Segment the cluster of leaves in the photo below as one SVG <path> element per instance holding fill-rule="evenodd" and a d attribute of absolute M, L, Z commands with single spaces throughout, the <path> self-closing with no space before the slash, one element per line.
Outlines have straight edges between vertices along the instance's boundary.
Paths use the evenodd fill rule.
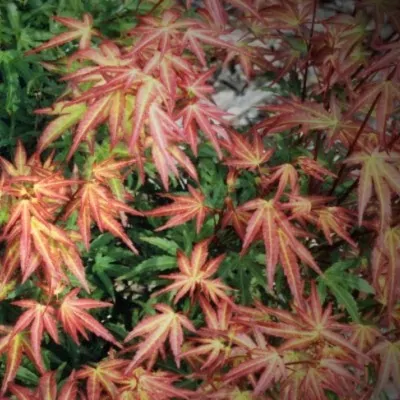
<path fill-rule="evenodd" d="M 400 154 L 398 108 L 400 101 L 400 10 L 391 2 L 360 0 L 351 15 L 338 12 L 332 17 L 319 19 L 317 0 L 206 0 L 200 8 L 172 1 L 129 3 L 136 15 L 132 27 L 122 18 L 116 28 L 104 27 L 86 12 L 79 19 L 57 15 L 53 21 L 66 29 L 25 54 L 28 60 L 43 51 L 42 65 L 47 71 L 60 74 L 66 90 L 53 104 L 37 109 L 34 113 L 51 117 L 30 153 L 19 140 L 12 160 L 1 157 L 1 192 L 0 351 L 5 362 L 0 369 L 2 398 L 29 399 L 282 399 L 368 399 L 385 395 L 388 385 L 400 383 L 400 219 Z M 211 100 L 213 73 L 230 65 L 239 65 L 246 79 L 279 84 L 282 94 L 273 105 L 262 106 L 259 123 L 237 132 L 229 123 L 229 116 Z M 244 33 L 236 44 L 228 38 L 234 28 Z M 61 45 L 63 57 L 54 57 Z"/>

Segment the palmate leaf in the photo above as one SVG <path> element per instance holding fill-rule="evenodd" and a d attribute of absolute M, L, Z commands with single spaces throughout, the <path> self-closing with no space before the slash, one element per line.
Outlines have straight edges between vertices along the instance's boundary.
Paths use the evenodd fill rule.
<path fill-rule="evenodd" d="M 221 301 L 232 302 L 225 292 L 231 289 L 227 286 L 218 278 L 211 279 L 218 269 L 219 266 L 225 257 L 225 255 L 221 255 L 216 258 L 212 259 L 207 262 L 209 239 L 197 243 L 193 249 L 190 259 L 182 252 L 178 250 L 177 255 L 177 264 L 180 272 L 159 276 L 165 279 L 174 280 L 175 282 L 164 288 L 154 293 L 153 296 L 172 291 L 177 291 L 174 298 L 175 305 L 180 299 L 189 294 L 192 302 L 200 296 L 204 296 L 207 299 L 217 304 Z"/>
<path fill-rule="evenodd" d="M 386 127 L 389 116 L 393 114 L 396 106 L 400 101 L 400 85 L 396 82 L 388 79 L 370 83 L 363 85 L 362 92 L 357 94 L 357 100 L 353 103 L 348 112 L 349 116 L 355 112 L 359 111 L 361 107 L 368 105 L 377 101 L 376 106 L 376 119 L 377 131 L 379 132 L 381 145 L 386 145 Z"/>
<path fill-rule="evenodd" d="M 200 357 L 201 363 L 201 370 L 209 373 L 219 369 L 226 363 L 231 351 L 231 339 L 234 338 L 238 329 L 233 320 L 233 308 L 231 302 L 221 301 L 218 305 L 215 311 L 211 304 L 202 297 L 199 302 L 203 312 L 207 326 L 199 330 L 196 337 L 190 339 L 190 341 L 184 344 L 190 348 L 181 354 L 181 358 L 187 359 L 189 363 L 193 359 L 198 362 Z"/>
<path fill-rule="evenodd" d="M 258 380 L 253 383 L 254 389 L 253 394 L 256 396 L 260 395 L 282 379 L 286 377 L 287 371 L 282 355 L 273 347 L 268 345 L 265 338 L 260 332 L 256 331 L 255 335 L 255 343 L 252 339 L 248 338 L 246 342 L 250 356 L 249 359 L 246 359 L 237 366 L 232 369 L 224 376 L 223 381 L 229 383 L 235 381 L 239 378 L 257 373 L 261 371 Z"/>
<path fill-rule="evenodd" d="M 106 359 L 99 362 L 94 366 L 84 366 L 81 370 L 77 371 L 76 377 L 80 380 L 86 380 L 86 392 L 89 400 L 94 400 L 100 398 L 101 393 L 106 392 L 110 398 L 116 398 L 117 394 L 117 388 L 116 383 L 122 380 L 123 377 L 122 368 L 126 367 L 128 361 L 117 359 Z"/>
<path fill-rule="evenodd" d="M 40 363 L 38 363 L 36 357 L 34 356 L 32 346 L 28 338 L 27 332 L 13 333 L 12 328 L 0 325 L 0 333 L 3 335 L 0 339 L 0 354 L 5 353 L 7 354 L 7 358 L 4 376 L 2 381 L 1 392 L 3 395 L 6 391 L 9 383 L 13 381 L 21 364 L 24 352 L 42 374 L 45 372 L 43 364 L 40 357 Z"/>
<path fill-rule="evenodd" d="M 111 303 L 88 299 L 81 298 L 77 298 L 80 289 L 78 288 L 73 290 L 65 296 L 61 303 L 58 313 L 58 317 L 62 324 L 64 329 L 78 345 L 79 343 L 78 332 L 88 340 L 88 336 L 85 330 L 91 331 L 96 335 L 112 343 L 119 348 L 121 346 L 107 329 L 88 313 L 83 310 L 113 306 Z"/>
<path fill-rule="evenodd" d="M 313 281 L 311 288 L 311 295 L 305 300 L 303 309 L 294 305 L 295 314 L 282 310 L 269 307 L 263 307 L 263 312 L 269 317 L 274 316 L 278 321 L 266 320 L 256 320 L 259 318 L 249 315 L 243 315 L 240 320 L 255 324 L 260 331 L 268 335 L 279 337 L 286 339 L 284 343 L 280 346 L 280 351 L 289 350 L 297 350 L 306 348 L 312 344 L 322 341 L 326 343 L 337 347 L 353 356 L 357 356 L 365 361 L 369 361 L 368 357 L 347 340 L 343 333 L 345 325 L 336 321 L 337 317 L 333 315 L 332 303 L 323 309 L 316 287 Z"/>
<path fill-rule="evenodd" d="M 138 252 L 132 241 L 124 231 L 117 219 L 121 217 L 120 212 L 138 216 L 142 215 L 142 213 L 133 209 L 121 201 L 117 200 L 109 188 L 93 178 L 80 187 L 74 196 L 74 200 L 69 203 L 63 216 L 65 220 L 75 211 L 78 211 L 78 224 L 83 241 L 88 250 L 90 246 L 91 233 L 90 229 L 93 220 L 101 231 L 109 231 L 112 235 L 121 239 L 136 255 Z M 120 163 L 115 165 L 121 167 Z"/>
<path fill-rule="evenodd" d="M 35 114 L 58 115 L 56 119 L 49 123 L 40 137 L 37 147 L 39 153 L 46 149 L 49 145 L 60 137 L 64 132 L 78 123 L 87 110 L 87 107 L 85 103 L 69 104 L 66 102 L 58 102 L 51 108 L 47 108 L 35 110 Z"/>
<path fill-rule="evenodd" d="M 188 390 L 178 387 L 176 387 L 172 384 L 179 379 L 179 375 L 173 374 L 169 372 L 158 370 L 154 371 L 146 370 L 143 368 L 139 367 L 124 375 L 123 379 L 119 382 L 118 399 L 125 400 L 152 399 L 156 400 L 183 399 L 189 399 L 193 397 L 194 393 Z"/>
<path fill-rule="evenodd" d="M 292 293 L 298 305 L 301 306 L 304 301 L 302 294 L 303 288 L 303 284 L 300 273 L 299 259 L 309 266 L 320 275 L 321 271 L 316 262 L 309 251 L 296 237 L 304 232 L 292 224 L 284 213 L 281 204 L 274 200 L 266 200 L 258 198 L 250 201 L 240 206 L 239 209 L 246 211 L 254 211 L 247 224 L 246 233 L 243 240 L 242 255 L 260 234 L 262 236 L 266 250 L 266 271 L 269 288 L 272 290 L 276 268 L 279 260 L 283 268 L 289 284 Z"/>
<path fill-rule="evenodd" d="M 261 167 L 261 165 L 268 161 L 273 153 L 273 149 L 265 150 L 262 140 L 260 135 L 254 135 L 252 144 L 241 135 L 230 132 L 231 143 L 225 145 L 231 153 L 231 157 L 229 157 L 225 163 L 226 165 L 240 169 L 245 169 L 254 170 Z"/>
<path fill-rule="evenodd" d="M 22 300 L 13 302 L 13 304 L 24 308 L 28 308 L 28 310 L 23 313 L 16 322 L 13 329 L 14 334 L 20 333 L 30 326 L 30 338 L 33 354 L 38 364 L 42 364 L 41 357 L 41 343 L 43 339 L 44 330 L 46 331 L 56 343 L 59 343 L 59 338 L 58 334 L 55 309 L 49 305 L 44 305 L 32 300 Z"/>
<path fill-rule="evenodd" d="M 203 21 L 196 20 L 196 23 L 189 27 L 185 32 L 182 39 L 182 46 L 183 48 L 187 47 L 195 54 L 199 61 L 203 66 L 207 65 L 206 57 L 203 48 L 202 44 L 206 44 L 220 48 L 232 50 L 237 52 L 246 54 L 247 53 L 245 49 L 239 47 L 234 44 L 218 38 L 219 32 L 214 29 L 210 29 L 210 28 L 207 24 L 202 22 Z"/>
<path fill-rule="evenodd" d="M 223 154 L 219 142 L 218 134 L 219 135 L 223 134 L 228 139 L 228 135 L 224 127 L 222 126 L 228 123 L 223 117 L 227 117 L 229 114 L 221 110 L 211 103 L 212 102 L 198 100 L 190 103 L 186 106 L 178 113 L 177 118 L 183 118 L 183 123 L 184 133 L 192 135 L 188 139 L 192 146 L 194 153 L 197 154 L 197 144 L 194 138 L 197 134 L 197 128 L 200 128 L 209 140 L 210 140 L 220 159 L 222 159 Z M 209 122 L 212 121 L 217 121 L 220 125 Z"/>
<path fill-rule="evenodd" d="M 339 261 L 327 269 L 318 279 L 318 288 L 320 293 L 325 293 L 327 287 L 335 297 L 339 304 L 344 306 L 354 322 L 360 322 L 360 316 L 357 303 L 352 294 L 354 290 L 369 294 L 374 294 L 374 289 L 367 281 L 353 274 L 346 271 L 354 265 L 354 261 Z"/>
<path fill-rule="evenodd" d="M 360 173 L 358 189 L 358 209 L 359 225 L 363 223 L 363 218 L 366 207 L 372 195 L 372 188 L 374 188 L 380 207 L 381 228 L 385 227 L 391 221 L 391 190 L 400 196 L 400 172 L 397 167 L 400 160 L 400 153 L 393 151 L 383 151 L 376 148 L 371 152 L 363 151 L 357 152 L 353 154 L 344 161 L 348 164 L 361 164 L 361 168 Z"/>
<path fill-rule="evenodd" d="M 161 314 L 147 317 L 136 326 L 128 335 L 125 340 L 126 343 L 138 336 L 146 336 L 145 340 L 139 344 L 139 347 L 132 361 L 126 371 L 127 374 L 147 359 L 154 360 L 168 338 L 173 355 L 178 366 L 180 365 L 180 356 L 183 339 L 183 327 L 194 333 L 195 329 L 189 318 L 180 313 L 175 313 L 172 308 L 164 304 L 159 303 L 154 307 Z"/>
<path fill-rule="evenodd" d="M 276 182 L 278 182 L 278 186 L 275 195 L 275 199 L 279 200 L 286 190 L 287 186 L 290 186 L 291 195 L 298 194 L 299 190 L 299 175 L 295 167 L 291 164 L 285 163 L 271 169 L 271 175 L 267 176 L 264 183 L 265 187 L 271 185 Z"/>
<path fill-rule="evenodd" d="M 323 357 L 317 361 L 313 358 L 301 360 L 299 365 L 296 371 L 292 372 L 282 386 L 283 398 L 287 399 L 308 398 L 315 400 L 325 400 L 329 399 L 326 390 L 333 392 L 341 399 L 351 399 L 357 388 L 357 384 L 359 380 L 356 375 L 349 371 L 347 367 L 348 361 L 340 360 L 335 358 Z M 366 400 L 371 397 L 360 397 L 358 394 L 357 398 Z"/>
<path fill-rule="evenodd" d="M 356 123 L 341 114 L 340 108 L 336 99 L 332 96 L 330 104 L 331 110 L 327 111 L 320 103 L 313 101 L 302 102 L 300 98 L 286 99 L 282 99 L 282 104 L 262 107 L 267 111 L 277 114 L 254 126 L 252 129 L 256 131 L 260 129 L 265 129 L 269 133 L 278 133 L 301 125 L 303 134 L 308 134 L 313 130 L 317 130 L 326 132 L 328 145 L 332 145 L 333 141 L 344 131 L 349 130 L 353 130 Z"/>
<path fill-rule="evenodd" d="M 163 196 L 174 201 L 172 204 L 162 206 L 150 211 L 144 212 L 144 215 L 151 217 L 171 216 L 172 217 L 167 223 L 156 229 L 156 231 L 164 230 L 173 227 L 178 226 L 196 217 L 196 231 L 199 233 L 204 222 L 206 215 L 211 211 L 210 208 L 205 205 L 205 196 L 200 191 L 193 188 L 192 186 L 188 185 L 189 195 L 171 195 L 167 194 Z"/>
<path fill-rule="evenodd" d="M 54 37 L 47 42 L 41 45 L 36 48 L 26 52 L 27 55 L 42 51 L 50 48 L 57 47 L 61 45 L 69 42 L 76 39 L 79 39 L 79 49 L 87 49 L 90 45 L 90 41 L 92 36 L 100 36 L 100 33 L 92 27 L 93 22 L 93 18 L 88 14 L 84 14 L 82 21 L 77 20 L 72 18 L 62 17 L 53 17 L 53 19 L 70 29 L 70 31 L 62 33 Z"/>
<path fill-rule="evenodd" d="M 183 29 L 187 28 L 191 25 L 195 24 L 195 21 L 185 20 L 180 20 L 179 22 L 180 13 L 174 10 L 169 10 L 164 12 L 161 18 L 149 16 L 141 17 L 141 24 L 130 31 L 129 35 L 135 36 L 140 35 L 139 40 L 134 45 L 130 53 L 130 55 L 136 54 L 145 48 L 154 43 L 163 55 L 171 46 L 171 43 Z"/>

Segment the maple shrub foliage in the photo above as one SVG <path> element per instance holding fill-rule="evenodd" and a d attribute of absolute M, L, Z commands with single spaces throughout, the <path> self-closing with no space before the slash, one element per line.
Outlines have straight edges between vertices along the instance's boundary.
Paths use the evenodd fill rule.
<path fill-rule="evenodd" d="M 48 118 L 33 150 L 18 142 L 12 159 L 1 158 L 1 184 L 0 354 L 1 398 L 21 400 L 128 399 L 384 399 L 388 386 L 400 387 L 400 137 L 398 112 L 400 101 L 400 10 L 393 1 L 363 0 L 356 2 L 353 12 L 324 17 L 316 0 L 206 0 L 200 5 L 170 1 L 143 1 L 131 12 L 136 25 L 108 38 L 87 12 L 80 19 L 58 15 L 53 18 L 65 30 L 26 53 L 28 62 L 40 64 L 64 84 L 64 93 L 49 107 L 34 111 Z M 279 92 L 269 104 L 260 104 L 258 121 L 234 130 L 230 117 L 211 98 L 214 76 L 226 68 L 239 68 L 249 82 L 259 81 L 264 89 Z M 228 33 L 241 32 L 236 42 Z"/>

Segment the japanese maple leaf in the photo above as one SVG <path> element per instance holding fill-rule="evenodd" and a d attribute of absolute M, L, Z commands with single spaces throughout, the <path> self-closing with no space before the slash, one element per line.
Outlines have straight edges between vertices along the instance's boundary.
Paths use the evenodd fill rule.
<path fill-rule="evenodd" d="M 336 321 L 337 317 L 333 315 L 332 303 L 323 309 L 314 282 L 311 287 L 311 294 L 305 302 L 303 309 L 293 305 L 295 314 L 283 310 L 279 310 L 266 307 L 265 308 L 269 316 L 273 316 L 277 318 L 278 322 L 268 321 L 261 321 L 257 322 L 257 327 L 266 334 L 287 339 L 280 347 L 280 351 L 287 350 L 304 349 L 310 345 L 319 341 L 323 341 L 334 346 L 336 346 L 353 355 L 356 355 L 367 361 L 368 357 L 347 340 L 343 333 L 344 326 Z"/>
<path fill-rule="evenodd" d="M 266 250 L 266 268 L 268 284 L 272 291 L 275 272 L 278 261 L 280 261 L 288 281 L 289 286 L 295 299 L 300 306 L 303 302 L 302 293 L 303 285 L 300 273 L 300 268 L 297 260 L 298 258 L 319 274 L 322 273 L 309 251 L 296 237 L 301 231 L 289 222 L 288 218 L 281 210 L 278 202 L 271 200 L 255 199 L 244 204 L 239 208 L 246 211 L 255 210 L 248 222 L 245 236 L 243 240 L 242 255 L 255 239 L 260 232 L 263 238 Z"/>
<path fill-rule="evenodd" d="M 124 375 L 124 377 L 119 383 L 118 398 L 125 400 L 137 400 L 139 396 L 150 399 L 159 400 L 168 400 L 172 398 L 189 399 L 194 394 L 191 391 L 173 386 L 173 383 L 179 379 L 179 376 L 165 371 L 151 371 L 138 367 L 133 370 L 128 374 Z"/>
<path fill-rule="evenodd" d="M 366 207 L 372 195 L 372 189 L 374 188 L 380 207 L 380 212 L 381 226 L 385 226 L 391 219 L 391 208 L 390 204 L 391 196 L 391 190 L 400 195 L 400 172 L 397 167 L 400 160 L 400 153 L 389 151 L 381 151 L 377 148 L 370 152 L 362 151 L 354 153 L 344 161 L 348 164 L 361 164 L 358 188 L 358 219 L 359 225 L 361 225 Z"/>
<path fill-rule="evenodd" d="M 144 213 L 147 216 L 151 217 L 172 216 L 172 217 L 167 223 L 156 229 L 156 231 L 159 231 L 180 225 L 196 217 L 196 230 L 199 234 L 207 214 L 211 211 L 210 208 L 205 205 L 205 196 L 199 191 L 194 189 L 192 186 L 188 185 L 188 188 L 190 195 L 175 195 L 165 194 L 162 196 L 175 201 L 172 204 L 166 205 Z"/>
<path fill-rule="evenodd" d="M 115 108 L 111 109 L 114 103 L 114 106 L 120 102 L 120 91 L 115 91 L 117 92 L 107 94 L 100 98 L 95 100 L 93 103 L 88 105 L 84 115 L 80 118 L 79 123 L 74 134 L 74 138 L 66 159 L 70 160 L 78 148 L 81 142 L 88 139 L 88 135 L 92 132 L 110 116 L 112 111 L 115 112 Z M 115 142 L 115 136 L 116 134 L 113 130 L 113 142 Z M 115 117 L 119 114 L 111 114 Z"/>
<path fill-rule="evenodd" d="M 67 80 L 71 78 L 71 76 L 78 77 L 85 77 L 89 74 L 96 72 L 101 72 L 101 69 L 97 68 L 97 66 L 102 67 L 123 66 L 132 64 L 132 58 L 124 58 L 120 47 L 114 42 L 110 40 L 103 40 L 97 48 L 91 48 L 80 50 L 75 53 L 71 56 L 71 60 L 89 60 L 97 65 L 90 67 L 84 67 L 78 70 L 64 76 L 61 80 Z"/>
<path fill-rule="evenodd" d="M 178 92 L 178 83 L 180 88 L 181 86 L 180 81 L 182 77 L 187 79 L 187 77 L 193 75 L 193 68 L 189 61 L 182 56 L 175 54 L 172 50 L 168 50 L 164 55 L 160 52 L 149 51 L 149 58 L 146 57 L 146 63 L 142 71 L 147 74 L 151 74 L 154 76 L 158 76 L 161 81 L 167 90 L 170 96 L 167 106 L 169 109 L 174 107 Z"/>
<path fill-rule="evenodd" d="M 278 186 L 275 195 L 275 199 L 279 199 L 284 193 L 288 185 L 289 186 L 292 194 L 297 194 L 299 190 L 299 186 L 298 181 L 299 177 L 296 168 L 292 164 L 286 163 L 270 169 L 271 174 L 265 178 L 263 184 L 266 188 L 272 184 L 278 181 Z"/>
<path fill-rule="evenodd" d="M 258 340 L 258 346 L 250 350 L 250 359 L 243 361 L 236 367 L 229 371 L 223 378 L 225 382 L 229 383 L 237 380 L 242 377 L 262 371 L 253 391 L 254 395 L 257 396 L 263 393 L 270 388 L 276 383 L 282 380 L 286 375 L 286 369 L 283 358 L 275 348 L 271 346 L 267 346 L 265 341 Z"/>
<path fill-rule="evenodd" d="M 199 388 L 197 392 L 202 399 L 207 400 L 223 400 L 227 399 L 238 400 L 255 400 L 254 396 L 250 390 L 242 389 L 237 385 L 221 385 L 220 380 L 216 379 Z M 257 400 L 269 400 L 269 397 L 262 395 L 261 396 L 257 396 Z"/>
<path fill-rule="evenodd" d="M 182 30 L 187 28 L 189 26 L 194 24 L 194 22 L 188 19 L 179 21 L 180 13 L 174 10 L 168 10 L 163 13 L 161 17 L 145 16 L 140 18 L 140 21 L 137 27 L 133 28 L 129 33 L 129 35 L 135 36 L 139 35 L 139 40 L 134 45 L 129 54 L 136 54 L 150 45 L 154 43 L 163 55 L 171 46 L 171 42 L 179 37 Z"/>
<path fill-rule="evenodd" d="M 178 146 L 179 141 L 175 135 L 178 128 L 174 121 L 155 103 L 150 105 L 149 116 L 149 128 L 151 136 L 147 142 L 150 144 L 152 151 L 152 157 L 155 165 L 160 175 L 165 190 L 169 189 L 168 177 L 170 171 L 177 178 L 179 174 L 177 164 L 184 168 L 191 177 L 196 181 L 198 181 L 197 171 L 190 159 Z"/>
<path fill-rule="evenodd" d="M 142 83 L 139 88 L 136 94 L 132 130 L 129 141 L 129 148 L 131 152 L 138 141 L 146 120 L 148 117 L 149 129 L 154 141 L 160 146 L 165 146 L 167 142 L 167 135 L 175 137 L 179 131 L 178 127 L 168 114 L 161 108 L 160 103 L 168 104 L 168 92 L 163 84 L 152 76 L 148 76 L 142 79 Z"/>
<path fill-rule="evenodd" d="M 368 354 L 369 355 L 378 355 L 380 359 L 378 377 L 377 381 L 375 385 L 374 394 L 377 396 L 383 391 L 386 385 L 390 382 L 390 378 L 392 378 L 392 383 L 396 386 L 397 390 L 400 390 L 400 373 L 399 369 L 400 361 L 400 342 L 399 340 L 392 342 L 388 340 L 385 340 L 378 342 Z"/>
<path fill-rule="evenodd" d="M 299 362 L 299 366 L 288 377 L 282 384 L 282 395 L 287 399 L 304 398 L 306 397 L 313 400 L 328 399 L 326 392 L 328 390 L 334 393 L 341 398 L 351 398 L 356 390 L 358 380 L 355 374 L 353 375 L 348 369 L 345 361 L 336 359 L 325 358 L 317 359 L 310 358 Z"/>
<path fill-rule="evenodd" d="M 394 112 L 400 101 L 400 84 L 393 80 L 388 79 L 386 80 L 380 80 L 376 82 L 367 83 L 362 86 L 361 92 L 357 94 L 357 99 L 351 106 L 348 112 L 348 116 L 358 111 L 363 107 L 372 105 L 376 101 L 375 115 L 376 121 L 376 129 L 380 135 L 380 141 L 381 145 L 386 145 L 386 127 L 388 118 Z"/>
<path fill-rule="evenodd" d="M 54 342 L 58 344 L 59 340 L 56 318 L 56 313 L 54 307 L 50 305 L 44 305 L 32 300 L 20 300 L 13 302 L 13 304 L 23 308 L 28 308 L 28 310 L 23 313 L 16 322 L 13 329 L 14 334 L 20 333 L 30 326 L 30 340 L 33 354 L 38 364 L 41 364 L 41 343 L 43 339 L 43 335 L 45 331 L 50 335 Z"/>
<path fill-rule="evenodd" d="M 74 196 L 74 200 L 69 204 L 63 217 L 65 219 L 69 217 L 75 210 L 79 210 L 78 225 L 85 245 L 88 250 L 90 243 L 90 228 L 93 219 L 101 231 L 107 230 L 113 235 L 120 238 L 135 254 L 137 250 L 130 239 L 123 230 L 121 224 L 115 219 L 120 217 L 119 212 L 123 212 L 137 216 L 142 214 L 120 201 L 115 199 L 113 195 L 108 188 L 98 182 L 91 180 L 82 185 L 78 191 Z"/>
<path fill-rule="evenodd" d="M 223 283 L 219 278 L 211 279 L 218 269 L 225 256 L 223 255 L 208 261 L 208 247 L 211 240 L 204 240 L 201 242 L 197 243 L 193 249 L 190 259 L 179 249 L 177 253 L 177 264 L 180 272 L 161 276 L 159 277 L 176 281 L 165 288 L 154 293 L 154 296 L 172 291 L 177 291 L 174 297 L 174 305 L 183 297 L 189 294 L 192 302 L 200 296 L 204 296 L 207 299 L 211 299 L 216 305 L 221 301 L 232 302 L 226 293 L 230 288 Z"/>
<path fill-rule="evenodd" d="M 63 271 L 62 267 L 66 267 L 78 280 L 86 291 L 90 291 L 85 275 L 84 267 L 75 243 L 70 238 L 65 231 L 52 224 L 45 224 L 34 217 L 31 218 L 31 232 L 34 245 L 43 262 L 43 268 L 50 284 L 54 288 L 60 280 L 67 280 Z M 23 277 L 24 282 L 35 270 L 34 265 L 30 265 L 24 272 Z"/>
<path fill-rule="evenodd" d="M 228 136 L 223 127 L 223 125 L 228 123 L 223 117 L 229 116 L 226 112 L 222 111 L 210 102 L 202 101 L 198 100 L 190 103 L 183 108 L 178 114 L 176 118 L 183 118 L 183 130 L 188 137 L 187 141 L 192 147 L 194 154 L 197 155 L 197 141 L 193 138 L 197 136 L 197 128 L 198 126 L 211 142 L 217 153 L 220 159 L 222 159 L 222 153 L 218 138 L 218 134 L 225 134 L 226 139 Z M 220 125 L 214 124 L 209 121 L 218 121 Z"/>
<path fill-rule="evenodd" d="M 207 101 L 209 99 L 209 95 L 215 92 L 215 90 L 213 86 L 207 83 L 212 77 L 215 72 L 215 68 L 212 68 L 205 72 L 201 74 L 196 74 L 194 77 L 191 73 L 184 76 L 184 80 L 181 85 L 182 88 L 186 90 L 187 93 L 190 98 L 197 97 L 198 99 L 202 99 Z"/>
<path fill-rule="evenodd" d="M 317 130 L 326 132 L 328 145 L 332 144 L 334 140 L 342 131 L 353 128 L 354 122 L 345 118 L 342 114 L 337 100 L 332 97 L 329 112 L 324 108 L 322 104 L 310 101 L 301 103 L 301 99 L 296 98 L 290 99 L 282 99 L 282 104 L 263 107 L 267 111 L 276 113 L 276 115 L 260 123 L 253 128 L 255 130 L 266 128 L 269 133 L 274 133 L 300 126 L 304 134 L 308 134 L 311 130 Z"/>
<path fill-rule="evenodd" d="M 251 215 L 250 211 L 246 211 L 234 206 L 231 198 L 228 197 L 225 201 L 226 207 L 222 218 L 221 225 L 222 228 L 226 228 L 230 224 L 241 239 L 243 241 L 246 232 L 246 228 Z"/>
<path fill-rule="evenodd" d="M 65 296 L 60 305 L 58 312 L 58 318 L 61 322 L 64 330 L 68 333 L 77 344 L 79 344 L 78 332 L 87 340 L 89 339 L 86 330 L 93 332 L 96 335 L 112 343 L 118 347 L 122 347 L 109 332 L 98 321 L 85 311 L 91 309 L 96 308 L 109 307 L 113 305 L 111 303 L 89 299 L 81 298 L 77 298 L 80 289 L 76 288 Z"/>
<path fill-rule="evenodd" d="M 94 177 L 98 181 L 103 184 L 108 185 L 112 179 L 123 180 L 124 176 L 128 174 L 130 171 L 122 173 L 122 169 L 131 167 L 136 161 L 134 159 L 122 160 L 117 160 L 113 157 L 109 157 L 102 161 L 93 164 L 91 168 L 90 175 Z"/>
<path fill-rule="evenodd" d="M 269 160 L 273 153 L 273 149 L 266 150 L 259 134 L 255 134 L 253 137 L 252 143 L 244 138 L 242 135 L 231 133 L 230 134 L 231 143 L 225 145 L 231 154 L 225 162 L 226 165 L 241 169 L 255 170 L 260 168 L 262 164 L 266 163 Z"/>
<path fill-rule="evenodd" d="M 40 400 L 62 400 L 75 399 L 77 395 L 78 390 L 75 371 L 73 371 L 67 379 L 63 385 L 60 391 L 57 390 L 56 373 L 55 371 L 49 371 L 44 374 L 39 380 L 39 384 L 37 390 L 37 395 Z"/>
<path fill-rule="evenodd" d="M 333 244 L 332 235 L 333 232 L 343 239 L 347 241 L 352 247 L 357 247 L 356 242 L 352 239 L 347 231 L 352 225 L 352 219 L 347 209 L 340 207 L 326 207 L 316 211 L 317 216 L 316 224 L 323 232 L 325 237 L 329 244 Z"/>
<path fill-rule="evenodd" d="M 101 393 L 106 392 L 110 398 L 116 398 L 118 390 L 117 385 L 123 378 L 122 368 L 126 367 L 127 361 L 118 359 L 105 359 L 92 366 L 85 365 L 81 370 L 77 371 L 76 377 L 80 380 L 86 380 L 86 391 L 88 400 L 93 400 L 100 399 Z"/>
<path fill-rule="evenodd" d="M 240 329 L 233 321 L 233 312 L 231 302 L 223 301 L 219 302 L 216 312 L 208 301 L 201 297 L 200 303 L 206 322 L 206 326 L 197 331 L 197 335 L 185 344 L 189 345 L 189 349 L 183 352 L 179 357 L 187 359 L 189 363 L 195 358 L 197 362 L 201 358 L 201 370 L 211 373 L 223 366 L 227 361 L 231 353 L 232 345 L 231 346 L 232 339 Z"/>
<path fill-rule="evenodd" d="M 54 20 L 60 23 L 70 29 L 70 31 L 60 34 L 54 37 L 36 48 L 26 52 L 27 55 L 42 51 L 50 48 L 57 47 L 61 45 L 69 42 L 73 40 L 79 39 L 79 49 L 85 49 L 89 47 L 92 36 L 101 36 L 99 32 L 92 27 L 93 23 L 93 18 L 88 14 L 84 14 L 82 21 L 77 20 L 72 18 L 62 17 L 53 17 Z"/>
<path fill-rule="evenodd" d="M 79 258 L 76 246 L 68 236 L 66 232 L 52 223 L 55 218 L 60 207 L 64 206 L 70 200 L 70 186 L 78 181 L 66 179 L 57 171 L 53 161 L 49 159 L 42 163 L 37 156 L 27 160 L 26 153 L 22 146 L 18 145 L 14 162 L 15 166 L 1 158 L 1 162 L 6 172 L 4 176 L 3 195 L 11 197 L 11 205 L 10 214 L 2 233 L 2 239 L 7 241 L 10 249 L 14 244 L 19 246 L 19 257 L 23 280 L 27 279 L 34 270 L 34 263 L 28 261 L 33 261 L 37 254 L 41 256 L 49 276 L 61 268 L 61 258 L 69 270 L 80 280 L 84 287 L 88 289 L 84 276 L 83 267 L 77 259 Z M 60 258 L 52 255 L 60 250 L 54 248 L 55 240 L 60 248 L 65 247 L 71 250 L 70 254 Z"/>
<path fill-rule="evenodd" d="M 145 359 L 153 359 L 155 355 L 162 349 L 165 341 L 169 338 L 169 343 L 177 365 L 181 364 L 179 358 L 183 341 L 183 327 L 194 333 L 195 328 L 187 317 L 179 313 L 174 312 L 169 306 L 160 303 L 155 305 L 155 309 L 161 313 L 157 315 L 147 317 L 136 326 L 128 335 L 124 341 L 127 342 L 138 336 L 146 336 L 146 339 L 140 343 L 137 351 L 132 361 L 125 372 L 128 373 L 141 364 Z"/>
<path fill-rule="evenodd" d="M 40 136 L 37 146 L 37 150 L 40 154 L 45 149 L 53 142 L 59 138 L 63 133 L 77 124 L 85 114 L 87 110 L 87 105 L 83 102 L 74 104 L 70 104 L 64 100 L 56 103 L 50 108 L 36 109 L 34 114 L 47 115 L 58 115 L 58 117 L 48 124 Z"/>
<path fill-rule="evenodd" d="M 34 364 L 41 374 L 45 372 L 42 363 L 37 364 L 37 360 L 33 353 L 32 347 L 30 341 L 29 341 L 27 332 L 13 333 L 13 328 L 0 325 L 0 334 L 3 335 L 0 339 L 0 354 L 5 353 L 7 354 L 6 366 L 1 388 L 1 392 L 3 395 L 6 391 L 9 383 L 13 381 L 16 375 L 18 369 L 21 363 L 24 352 Z"/>
<path fill-rule="evenodd" d="M 185 32 L 182 38 L 181 44 L 182 48 L 189 48 L 195 55 L 203 66 L 207 66 L 206 56 L 203 47 L 204 44 L 208 44 L 217 48 L 228 49 L 236 51 L 245 53 L 245 50 L 229 42 L 222 39 L 218 38 L 219 32 L 214 29 L 210 28 L 206 23 L 196 20 L 194 24 L 188 27 Z"/>
<path fill-rule="evenodd" d="M 323 196 L 310 196 L 306 197 L 302 196 L 295 196 L 291 195 L 288 202 L 281 206 L 285 209 L 290 209 L 292 213 L 292 217 L 298 221 L 303 225 L 307 222 L 311 223 L 318 227 L 323 233 L 328 243 L 332 245 L 333 241 L 332 233 L 336 233 L 340 237 L 345 240 L 354 247 L 358 247 L 347 231 L 352 227 L 353 219 L 352 213 L 342 207 L 326 206 L 326 203 L 332 200 L 332 198 Z"/>
<path fill-rule="evenodd" d="M 383 69 L 390 67 L 394 67 L 397 65 L 397 61 L 400 54 L 400 44 L 397 40 L 391 43 L 387 43 L 376 45 L 376 48 L 382 51 L 387 51 L 385 54 L 379 53 L 375 59 L 373 59 L 373 62 L 360 73 L 360 76 L 364 78 L 370 76 L 371 73 L 377 72 Z"/>

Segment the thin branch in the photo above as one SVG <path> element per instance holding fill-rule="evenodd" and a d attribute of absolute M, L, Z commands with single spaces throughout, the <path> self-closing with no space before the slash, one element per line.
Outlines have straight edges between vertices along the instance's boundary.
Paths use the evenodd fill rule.
<path fill-rule="evenodd" d="M 303 82 L 302 95 L 301 97 L 303 103 L 306 97 L 307 86 L 308 72 L 309 68 L 310 60 L 309 54 L 311 49 L 311 41 L 314 33 L 315 23 L 316 13 L 318 0 L 314 0 L 313 5 L 313 11 L 311 27 L 310 33 L 310 37 L 307 45 L 308 49 L 307 61 L 306 62 L 304 77 Z"/>

